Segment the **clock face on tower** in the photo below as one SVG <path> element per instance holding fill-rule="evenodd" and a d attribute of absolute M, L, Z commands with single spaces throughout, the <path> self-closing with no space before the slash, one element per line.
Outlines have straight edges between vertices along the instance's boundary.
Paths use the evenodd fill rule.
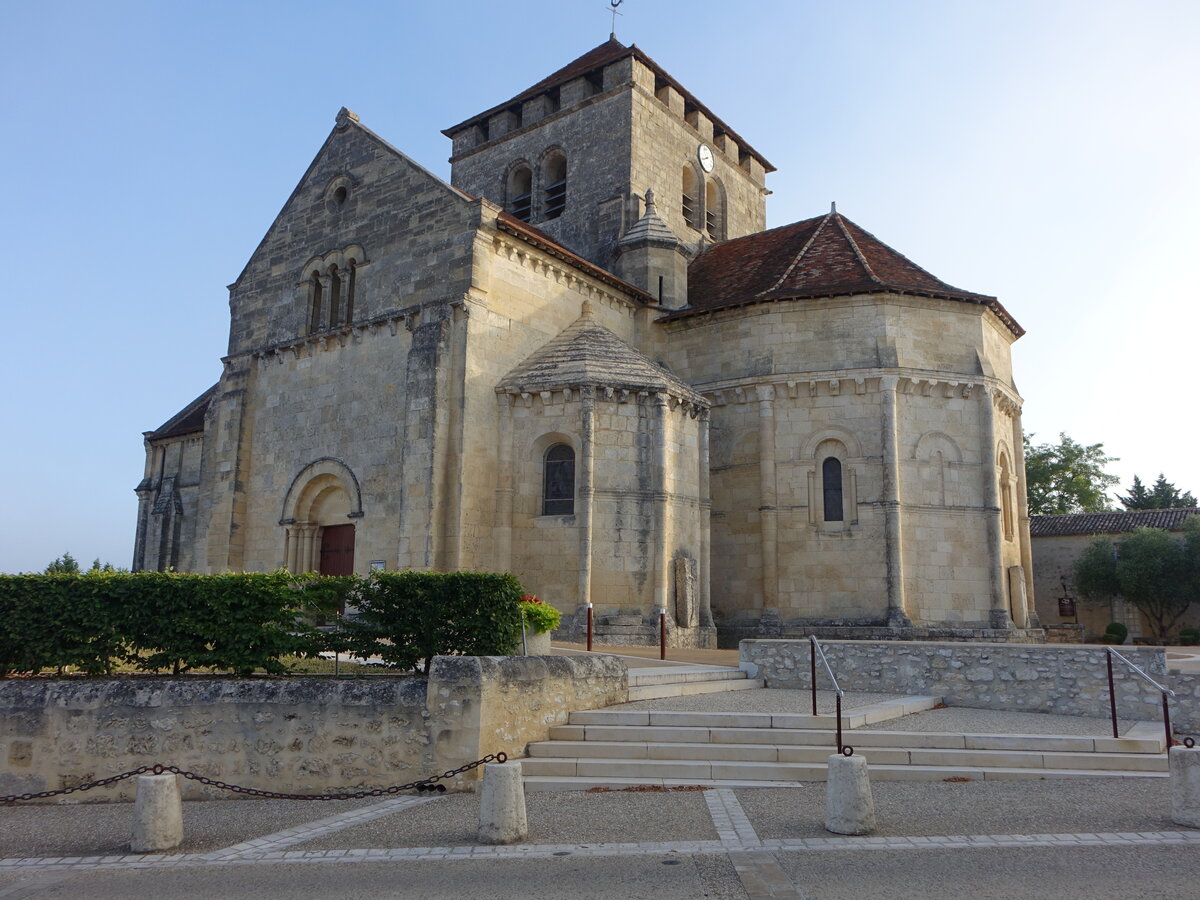
<path fill-rule="evenodd" d="M 705 144 L 700 144 L 697 153 L 699 162 L 701 167 L 706 174 L 713 170 L 714 160 L 712 150 Z"/>

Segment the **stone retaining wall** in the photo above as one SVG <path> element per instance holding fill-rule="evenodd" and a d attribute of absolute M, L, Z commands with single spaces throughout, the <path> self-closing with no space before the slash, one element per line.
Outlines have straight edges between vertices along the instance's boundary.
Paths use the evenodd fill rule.
<path fill-rule="evenodd" d="M 383 787 L 427 777 L 499 751 L 520 757 L 529 742 L 547 739 L 550 725 L 565 722 L 570 710 L 602 707 L 628 699 L 628 679 L 625 664 L 613 657 L 437 657 L 427 678 L 380 677 L 346 680 L 327 678 L 230 678 L 0 679 L 0 795 L 58 789 L 156 763 L 171 764 L 226 782 L 283 792 L 313 793 Z M 68 802 L 93 802 L 132 798 L 133 779 L 109 787 L 67 796 Z M 184 797 L 232 799 L 239 796 L 185 781 Z M 462 790 L 479 776 L 477 769 L 446 784 Z"/>
<path fill-rule="evenodd" d="M 947 704 L 994 709 L 1103 717 L 1110 715 L 1104 647 L 1094 646 L 873 641 L 821 641 L 825 654 L 843 690 L 941 696 Z M 740 644 L 740 660 L 757 668 L 769 687 L 808 688 L 810 667 L 808 641 L 746 640 Z M 1154 678 L 1179 693 L 1172 705 L 1173 722 L 1179 731 L 1200 726 L 1200 677 L 1173 675 L 1169 682 L 1162 647 L 1120 647 L 1120 652 Z M 1161 696 L 1117 660 L 1115 671 L 1118 717 L 1127 720 L 1161 720 Z M 818 668 L 818 688 L 830 687 L 822 668 Z"/>

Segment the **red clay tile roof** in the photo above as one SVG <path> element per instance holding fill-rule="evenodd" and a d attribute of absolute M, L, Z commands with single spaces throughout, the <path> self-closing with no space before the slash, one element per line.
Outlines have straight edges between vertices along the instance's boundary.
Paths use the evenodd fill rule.
<path fill-rule="evenodd" d="M 884 292 L 897 292 L 988 305 L 1017 337 L 1025 332 L 993 297 L 965 291 L 946 284 L 838 213 L 832 211 L 826 215 L 710 246 L 690 263 L 688 273 L 688 307 L 670 315 L 672 319 L 718 308 L 782 299 L 813 298 Z"/>
<path fill-rule="evenodd" d="M 1200 508 L 1179 508 L 1057 515 L 1033 515 L 1030 521 L 1031 537 L 1116 534 L 1133 532 L 1136 528 L 1149 527 L 1175 531 L 1181 530 L 1186 519 L 1200 513 Z"/>
<path fill-rule="evenodd" d="M 209 404 L 218 386 L 214 385 L 189 404 L 155 431 L 145 433 L 144 437 L 149 440 L 156 440 L 175 437 L 203 431 L 205 417 Z"/>
<path fill-rule="evenodd" d="M 777 171 L 773 165 L 684 88 L 658 64 L 635 45 L 625 46 L 613 37 L 587 52 L 529 88 L 508 100 L 442 131 L 448 137 L 468 126 L 482 123 L 500 111 L 528 100 L 628 56 L 635 57 L 681 94 L 687 104 L 700 110 L 714 124 L 714 134 L 725 133 L 747 152 L 761 163 L 767 172 Z"/>

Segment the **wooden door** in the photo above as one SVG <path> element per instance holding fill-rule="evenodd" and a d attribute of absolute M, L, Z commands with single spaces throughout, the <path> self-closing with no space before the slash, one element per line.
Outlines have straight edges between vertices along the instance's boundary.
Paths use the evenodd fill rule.
<path fill-rule="evenodd" d="M 354 570 L 355 525 L 351 524 L 322 527 L 322 532 L 319 565 L 319 573 L 323 575 L 351 575 Z"/>

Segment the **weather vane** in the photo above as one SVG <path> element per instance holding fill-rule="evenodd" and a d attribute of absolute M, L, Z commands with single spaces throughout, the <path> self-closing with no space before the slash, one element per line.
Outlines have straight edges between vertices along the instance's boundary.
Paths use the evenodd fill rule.
<path fill-rule="evenodd" d="M 619 13 L 618 8 L 624 0 L 609 0 L 609 4 L 612 15 L 612 26 L 610 34 L 610 38 L 615 40 L 615 27 L 616 17 L 623 14 Z"/>

